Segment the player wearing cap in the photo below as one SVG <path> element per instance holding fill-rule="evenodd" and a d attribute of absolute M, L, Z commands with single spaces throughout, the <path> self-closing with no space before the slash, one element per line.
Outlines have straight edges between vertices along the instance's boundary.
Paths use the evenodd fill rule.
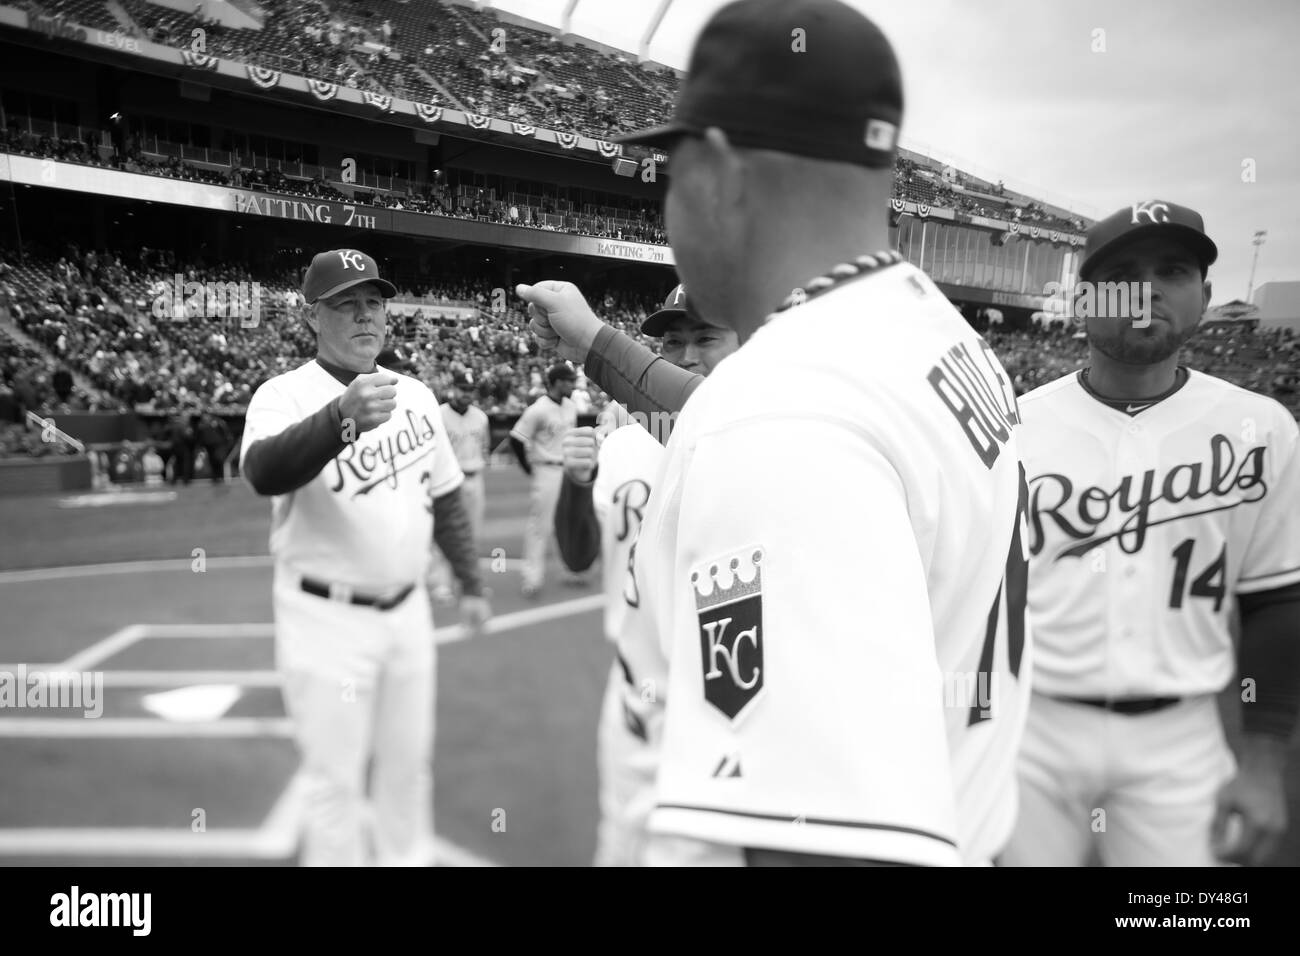
<path fill-rule="evenodd" d="M 523 594 L 533 599 L 539 595 L 544 581 L 546 559 L 553 531 L 555 508 L 561 485 L 563 457 L 562 448 L 564 436 L 577 422 L 576 407 L 570 397 L 576 384 L 577 375 L 570 366 L 560 363 L 547 370 L 547 391 L 526 409 L 510 432 L 511 446 L 521 466 L 532 478 L 529 511 L 524 540 Z"/>
<path fill-rule="evenodd" d="M 463 481 L 432 392 L 418 380 L 375 365 L 386 335 L 384 300 L 396 294 L 371 257 L 355 249 L 318 253 L 304 276 L 307 321 L 317 338 L 317 358 L 260 386 L 249 403 L 242 443 L 241 470 L 258 494 L 272 497 L 273 598 L 277 659 L 288 715 L 292 718 L 307 790 L 303 864 L 356 865 L 367 861 L 366 785 L 371 778 L 374 859 L 381 864 L 427 863 L 432 835 L 432 759 L 435 670 L 433 626 L 424 582 L 433 540 L 452 563 L 463 589 L 462 617 L 476 631 L 488 617 L 467 515 L 458 490 Z"/>
<path fill-rule="evenodd" d="M 480 544 L 485 508 L 484 472 L 489 454 L 490 424 L 487 415 L 473 403 L 474 396 L 471 382 L 460 378 L 448 391 L 446 399 L 440 406 L 443 422 L 453 451 L 464 475 L 460 491 L 470 523 L 470 531 L 475 542 Z M 449 565 L 435 553 L 433 577 L 435 601 L 449 604 L 453 599 Z"/>
<path fill-rule="evenodd" d="M 561 558 L 571 571 L 585 572 L 600 555 L 606 604 L 604 625 L 606 637 L 617 645 L 647 641 L 638 635 L 628 635 L 641 604 L 631 562 L 641 521 L 664 450 L 650 431 L 658 422 L 632 420 L 617 404 L 610 404 L 611 414 L 596 428 L 573 428 L 564 438 L 564 476 L 554 523 Z M 597 755 L 601 811 L 595 866 L 626 866 L 640 863 L 645 840 L 645 822 L 651 808 L 662 723 L 662 705 L 638 683 L 640 678 L 619 654 L 611 667 L 597 730 Z M 683 285 L 672 289 L 662 306 L 641 324 L 642 334 L 660 339 L 662 356 L 677 367 L 705 376 L 738 347 L 737 333 L 705 322 L 691 307 Z"/>
<path fill-rule="evenodd" d="M 665 370 L 672 399 L 694 390 L 675 424 L 638 539 L 635 567 L 641 600 L 667 663 L 664 742 L 648 858 L 653 862 L 879 862 L 941 864 L 989 862 L 1005 843 L 1015 816 L 1014 756 L 1022 728 L 1030 654 L 1024 614 L 1023 475 L 1017 449 L 1017 409 L 1006 375 L 988 348 L 924 274 L 885 249 L 902 84 L 893 50 L 874 24 L 843 3 L 820 0 L 742 0 L 719 9 L 702 30 L 670 126 L 633 137 L 670 150 L 672 165 L 665 215 L 679 271 L 702 315 L 738 332 L 741 348 L 700 385 L 686 372 Z M 650 394 L 652 362 L 600 326 L 571 285 L 543 283 L 518 290 L 529 301 L 534 333 L 569 357 L 603 349 L 586 371 L 605 390 Z"/>
<path fill-rule="evenodd" d="M 1267 858 L 1287 824 L 1281 771 L 1300 696 L 1300 457 L 1296 422 L 1277 401 L 1179 365 L 1179 349 L 1194 334 L 1212 295 L 1206 272 L 1218 255 L 1198 213 L 1172 202 L 1149 200 L 1125 207 L 1089 229 L 1076 307 L 1086 322 L 1090 365 L 1022 396 L 1023 447 L 1030 484 L 1030 603 L 1037 642 L 1035 686 L 1020 764 L 1021 816 L 1005 862 L 1032 865 L 1082 865 L 1095 848 L 1109 865 L 1210 865 L 1218 859 L 1259 863 Z M 1237 676 L 1242 680 L 1242 740 L 1237 771 L 1224 738 L 1215 696 Z M 1235 660 L 1229 622 L 1235 604 L 1241 612 L 1241 642 Z M 1235 837 L 1227 822 L 1235 816 L 1241 827 Z"/>

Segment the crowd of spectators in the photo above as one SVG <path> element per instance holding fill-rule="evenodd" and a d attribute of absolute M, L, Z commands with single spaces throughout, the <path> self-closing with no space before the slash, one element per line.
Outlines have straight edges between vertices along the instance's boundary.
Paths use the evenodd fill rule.
<path fill-rule="evenodd" d="M 130 255 L 85 252 L 71 245 L 59 254 L 19 261 L 9 252 L 0 252 L 0 322 L 11 321 L 38 349 L 7 336 L 4 341 L 3 387 L 14 408 L 46 415 L 82 410 L 172 414 L 215 410 L 239 415 L 259 384 L 310 359 L 315 353 L 314 338 L 302 318 L 302 298 L 288 274 L 254 276 L 244 267 L 177 262 L 171 252 L 144 248 Z M 403 295 L 428 301 L 428 314 L 390 322 L 389 344 L 396 354 L 392 360 L 442 393 L 454 382 L 468 381 L 488 413 L 518 413 L 543 390 L 543 374 L 551 359 L 540 354 L 519 310 L 492 311 L 491 281 L 481 276 L 440 277 L 436 284 L 403 286 Z M 203 315 L 186 302 L 185 318 L 159 317 L 153 303 L 162 296 L 171 310 L 175 275 L 187 282 L 259 282 L 263 301 L 257 326 L 244 328 L 238 320 Z M 634 335 L 654 302 L 628 293 L 595 292 L 595 300 L 612 323 Z M 467 317 L 453 324 L 433 321 L 433 315 L 452 311 Z M 90 389 L 59 388 L 75 374 L 85 379 Z"/>
<path fill-rule="evenodd" d="M 1257 330 L 1214 324 L 1203 327 L 1185 346 L 1181 354 L 1183 364 L 1250 390 L 1272 396 L 1300 419 L 1300 337 L 1284 329 Z M 1012 380 L 1015 392 L 1019 395 L 1086 365 L 1088 354 L 1086 339 L 1072 326 L 1024 330 L 1004 330 L 994 324 L 986 334 Z"/>
<path fill-rule="evenodd" d="M 264 190 L 280 194 L 333 200 L 463 219 L 475 219 L 541 230 L 666 245 L 667 237 L 659 205 L 645 201 L 618 208 L 608 208 L 605 214 L 578 214 L 561 210 L 553 199 L 540 199 L 536 205 L 496 198 L 480 188 L 475 195 L 458 195 L 445 183 L 424 184 L 408 183 L 404 189 L 387 190 L 354 188 L 349 198 L 319 171 L 313 176 L 289 175 L 277 168 L 246 167 L 236 161 L 229 168 L 184 160 L 178 155 L 144 153 L 135 134 L 125 135 L 122 150 L 112 144 L 112 135 L 90 132 L 80 139 L 35 133 L 13 118 L 0 136 L 0 149 L 22 155 L 35 156 L 211 184 Z"/>
<path fill-rule="evenodd" d="M 1025 223 L 1068 232 L 1082 233 L 1088 225 L 1081 217 L 1060 215 L 1049 211 L 1039 202 L 1026 199 L 1022 201 L 1007 195 L 1004 184 L 988 185 L 970 181 L 964 174 L 951 167 L 941 168 L 924 165 L 901 155 L 896 159 L 893 198 L 950 209 L 971 215 L 1009 222 Z"/>
<path fill-rule="evenodd" d="M 0 325 L 11 321 L 23 338 L 0 330 L 0 419 L 21 421 L 23 410 L 46 416 L 77 410 L 184 414 L 217 411 L 238 415 L 262 381 L 311 359 L 316 345 L 302 318 L 302 298 L 289 271 L 254 273 L 242 266 L 178 261 L 171 252 L 146 248 L 129 254 L 85 251 L 70 245 L 60 252 L 20 260 L 0 251 Z M 420 311 L 408 319 L 393 317 L 389 331 L 390 361 L 442 393 L 455 382 L 468 381 L 479 403 L 488 413 L 517 414 L 543 390 L 544 370 L 549 361 L 526 331 L 525 315 L 513 308 L 494 311 L 488 275 L 443 275 L 430 284 L 398 283 L 404 296 L 421 299 Z M 1282 331 L 1259 332 L 1219 325 L 1206 328 L 1186 348 L 1186 364 L 1279 399 L 1300 416 L 1300 340 Z M 1086 344 L 1073 328 L 1010 330 L 994 324 L 986 332 L 1020 394 L 1086 364 Z M 264 300 L 256 327 L 245 328 L 233 319 L 202 315 L 192 308 L 160 318 L 153 305 L 157 297 L 170 297 L 177 273 L 187 282 L 259 282 Z M 593 302 L 608 321 L 634 336 L 654 300 L 634 293 L 612 289 L 591 291 Z M 0 447 L 43 455 L 61 450 L 20 427 L 7 426 Z"/>
<path fill-rule="evenodd" d="M 220 24 L 199 1 L 189 13 L 137 0 L 122 2 L 134 25 L 124 32 L 162 44 L 297 74 L 354 88 L 467 110 L 517 122 L 605 138 L 663 121 L 676 97 L 678 81 L 674 71 L 640 67 L 622 55 L 565 42 L 552 33 L 501 21 L 493 9 L 480 10 L 441 3 L 420 5 L 380 0 L 327 4 L 321 0 L 259 0 L 267 14 L 260 29 L 234 28 Z M 29 8 L 51 14 L 70 3 L 104 6 L 96 0 L 27 0 Z M 195 29 L 202 29 L 202 47 L 194 47 Z"/>
<path fill-rule="evenodd" d="M 191 14 L 137 0 L 126 0 L 124 7 L 149 40 L 194 50 L 194 29 L 203 29 L 203 50 L 214 55 L 295 72 L 347 86 L 465 109 L 521 123 L 604 138 L 663 122 L 677 96 L 678 78 L 674 72 L 635 65 L 618 52 L 604 53 L 545 32 L 500 20 L 495 11 L 441 3 L 417 5 L 378 0 L 326 4 L 323 0 L 260 0 L 267 13 L 261 30 L 225 28 L 205 12 L 201 0 Z M 952 168 L 942 169 L 899 157 L 893 196 L 969 214 L 1075 232 L 1085 229 L 1083 220 L 1051 212 L 1039 203 L 1008 196 L 1002 184 L 986 184 Z M 427 196 L 378 194 L 377 204 L 452 215 L 467 215 Z M 178 161 L 180 169 L 160 170 L 164 174 L 199 179 L 249 180 L 250 171 L 233 168 L 227 172 L 204 170 Z M 560 228 L 521 209 L 511 217 L 508 206 L 477 213 L 498 221 L 549 229 Z M 29 6 L 50 15 L 73 14 L 99 0 L 27 0 Z M 161 172 L 129 147 L 121 161 L 137 171 Z M 636 230 L 623 228 L 623 239 L 651 236 L 663 229 L 650 222 Z M 620 229 L 586 225 L 578 231 L 617 238 Z"/>

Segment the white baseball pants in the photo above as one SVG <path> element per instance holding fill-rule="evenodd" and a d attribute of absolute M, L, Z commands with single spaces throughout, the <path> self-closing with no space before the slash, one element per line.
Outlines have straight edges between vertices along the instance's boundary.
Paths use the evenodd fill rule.
<path fill-rule="evenodd" d="M 998 860 L 1003 865 L 1040 866 L 1082 866 L 1095 849 L 1105 866 L 1217 866 L 1209 838 L 1217 791 L 1235 772 L 1235 761 L 1225 739 L 1215 697 L 1206 695 L 1188 698 L 1163 710 L 1137 715 L 1116 714 L 1091 705 L 1059 700 L 1035 693 L 1032 698 L 1018 766 L 1020 814 L 1010 843 Z"/>
<path fill-rule="evenodd" d="M 563 475 L 563 468 L 552 465 L 534 465 L 533 470 L 529 510 L 524 539 L 524 565 L 522 575 L 524 587 L 540 587 L 544 581 L 546 557 L 554 537 L 554 517 Z"/>
<path fill-rule="evenodd" d="M 661 729 L 661 710 L 655 712 L 653 706 L 636 708 L 647 739 L 642 739 L 629 726 L 625 711 L 625 698 L 637 692 L 628 685 L 616 659 L 611 668 L 598 724 L 597 737 L 600 818 L 594 866 L 642 866 L 647 835 L 646 821 L 653 806 Z"/>
<path fill-rule="evenodd" d="M 273 588 L 277 666 L 282 676 L 286 709 L 293 722 L 307 793 L 302 865 L 356 866 L 371 862 L 367 836 L 373 810 L 373 861 L 381 865 L 423 865 L 430 860 L 433 830 L 432 768 L 436 671 L 433 625 L 426 589 L 417 586 L 401 605 L 386 611 L 344 603 L 302 592 L 294 573 L 277 567 Z M 373 756 L 372 784 L 367 802 L 366 777 Z"/>

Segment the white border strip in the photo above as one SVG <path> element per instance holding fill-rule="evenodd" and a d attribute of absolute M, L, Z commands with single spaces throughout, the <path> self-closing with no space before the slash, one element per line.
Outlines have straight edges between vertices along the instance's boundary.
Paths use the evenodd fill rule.
<path fill-rule="evenodd" d="M 0 585 L 40 581 L 59 580 L 106 575 L 157 572 L 169 572 L 206 573 L 213 570 L 229 570 L 272 567 L 274 562 L 270 555 L 210 557 L 205 559 L 207 571 L 192 572 L 193 558 L 188 557 L 81 565 L 6 571 L 0 571 Z M 524 565 L 521 558 L 496 558 L 479 556 L 479 564 L 490 567 L 494 562 L 503 562 L 506 570 L 518 570 Z"/>
<path fill-rule="evenodd" d="M 212 721 L 190 722 L 174 722 L 156 718 L 89 718 L 73 717 L 25 717 L 0 720 L 0 739 L 31 738 L 139 739 L 178 738 L 289 738 L 293 736 L 292 721 L 287 718 L 228 718 Z"/>

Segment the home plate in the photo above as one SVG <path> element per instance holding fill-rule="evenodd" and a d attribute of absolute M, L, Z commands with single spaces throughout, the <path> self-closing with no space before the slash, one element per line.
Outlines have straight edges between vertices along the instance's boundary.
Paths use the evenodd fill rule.
<path fill-rule="evenodd" d="M 206 722 L 218 720 L 232 707 L 242 694 L 242 689 L 236 685 L 201 685 L 147 695 L 142 698 L 142 705 L 147 710 L 166 720 L 177 722 Z"/>

